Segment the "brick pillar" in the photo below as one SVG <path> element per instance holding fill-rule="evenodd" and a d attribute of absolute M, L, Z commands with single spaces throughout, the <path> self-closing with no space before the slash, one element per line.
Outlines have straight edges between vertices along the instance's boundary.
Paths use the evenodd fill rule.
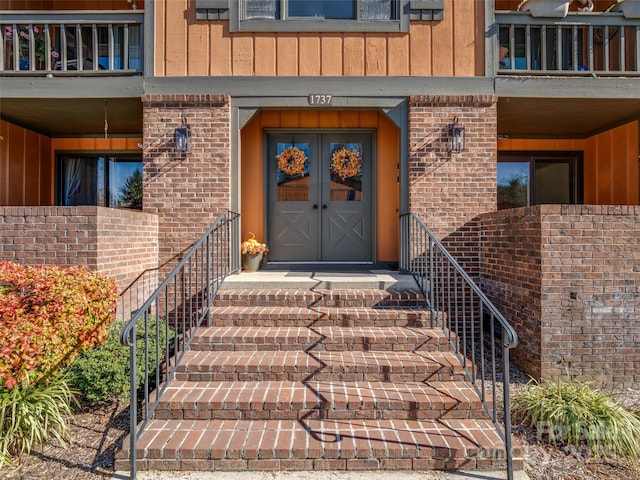
<path fill-rule="evenodd" d="M 440 96 L 410 96 L 409 115 L 409 207 L 442 242 L 473 278 L 478 278 L 479 231 L 477 218 L 479 214 L 496 210 L 497 115 L 496 96 Z M 456 116 L 461 126 L 465 127 L 465 151 L 460 153 L 447 153 L 447 140 L 448 126 Z"/>
<path fill-rule="evenodd" d="M 172 265 L 208 228 L 223 211 L 230 209 L 231 201 L 231 154 L 230 97 L 222 95 L 146 95 L 142 97 L 144 122 L 143 131 L 144 150 L 143 159 L 144 194 L 143 203 L 145 212 L 157 214 L 159 225 L 159 263 Z M 190 127 L 191 137 L 191 150 L 187 155 L 177 152 L 174 140 L 174 129 L 182 124 L 183 118 Z"/>

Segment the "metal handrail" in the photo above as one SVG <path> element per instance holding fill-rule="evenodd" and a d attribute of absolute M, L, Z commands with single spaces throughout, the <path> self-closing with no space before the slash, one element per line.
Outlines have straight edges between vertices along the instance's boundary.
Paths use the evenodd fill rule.
<path fill-rule="evenodd" d="M 210 324 L 210 310 L 216 294 L 225 278 L 230 274 L 240 270 L 239 249 L 239 214 L 225 211 L 193 246 L 185 256 L 131 318 L 121 332 L 120 342 L 130 350 L 130 462 L 131 478 L 136 478 L 137 471 L 136 454 L 137 443 L 173 377 L 177 367 L 202 323 Z M 138 388 L 138 354 L 143 357 L 143 377 Z M 140 387 L 143 403 L 138 412 L 138 391 Z M 138 342 L 144 343 L 138 351 Z"/>
<path fill-rule="evenodd" d="M 527 12 L 515 11 L 511 12 L 497 11 L 495 15 L 499 46 L 508 50 L 507 55 L 498 67 L 498 74 L 519 75 L 580 75 L 585 76 L 596 75 L 635 76 L 640 75 L 640 25 L 637 19 L 626 19 L 621 12 L 572 12 L 565 17 L 556 19 L 531 17 Z"/>
<path fill-rule="evenodd" d="M 432 326 L 436 323 L 445 333 L 466 374 L 478 395 L 505 446 L 508 479 L 513 480 L 513 463 L 511 431 L 509 380 L 509 350 L 517 345 L 517 334 L 498 310 L 461 266 L 434 235 L 413 212 L 400 216 L 401 236 L 401 247 L 400 270 L 413 276 L 429 304 Z M 501 347 L 499 354 L 502 360 L 503 404 L 501 410 L 497 402 L 496 385 L 498 381 L 496 343 Z"/>

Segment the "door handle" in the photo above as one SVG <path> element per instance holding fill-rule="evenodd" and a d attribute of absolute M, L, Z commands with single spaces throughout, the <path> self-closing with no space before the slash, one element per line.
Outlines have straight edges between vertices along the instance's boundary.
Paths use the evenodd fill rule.
<path fill-rule="evenodd" d="M 318 209 L 318 205 L 316 204 L 314 204 L 312 208 L 314 209 Z"/>
<path fill-rule="evenodd" d="M 322 207 L 323 210 L 326 210 L 328 208 L 326 204 L 323 204 Z"/>

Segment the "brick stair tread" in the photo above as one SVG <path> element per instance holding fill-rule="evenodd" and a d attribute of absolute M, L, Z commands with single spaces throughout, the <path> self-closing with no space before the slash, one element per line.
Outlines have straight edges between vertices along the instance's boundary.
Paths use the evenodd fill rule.
<path fill-rule="evenodd" d="M 438 418 L 444 416 L 448 418 L 486 418 L 481 401 L 472 386 L 464 382 L 432 382 L 428 384 L 420 382 L 304 382 L 282 381 L 246 382 L 194 382 L 182 381 L 169 384 L 160 400 L 155 418 L 248 418 L 277 419 L 304 417 L 311 410 L 322 410 L 326 418 Z"/>
<path fill-rule="evenodd" d="M 336 290 L 332 289 L 296 290 L 260 290 L 240 289 L 238 290 L 220 290 L 217 294 L 213 305 L 258 306 L 282 305 L 295 306 L 382 306 L 405 305 L 425 305 L 424 298 L 419 290 L 350 289 Z"/>
<path fill-rule="evenodd" d="M 388 326 L 415 324 L 419 326 L 428 326 L 432 313 L 425 307 L 417 306 L 397 307 L 369 307 L 363 306 L 341 307 L 332 307 L 320 306 L 312 307 L 300 306 L 252 305 L 236 305 L 212 306 L 211 311 L 212 325 L 220 326 L 224 325 L 257 326 L 284 326 L 291 325 L 300 326 L 323 325 L 338 325 L 349 326 L 353 325 Z"/>
<path fill-rule="evenodd" d="M 450 348 L 445 334 L 439 329 L 411 327 L 382 327 L 366 326 L 352 327 L 330 326 L 299 327 L 293 326 L 274 327 L 269 326 L 220 326 L 201 329 L 194 338 L 190 348 L 194 350 L 297 350 L 305 349 L 318 350 L 396 350 L 403 351 L 419 349 L 433 351 Z"/>
<path fill-rule="evenodd" d="M 268 464 L 260 462 L 249 463 L 248 460 L 289 460 L 293 462 L 281 464 L 295 470 L 295 465 L 305 465 L 304 460 L 323 460 L 330 463 L 314 464 L 315 469 L 326 469 L 331 462 L 355 460 L 371 462 L 372 468 L 382 468 L 380 462 L 403 459 L 418 459 L 444 462 L 435 464 L 438 468 L 493 468 L 496 462 L 504 459 L 504 446 L 490 420 L 461 419 L 441 420 L 391 420 L 150 420 L 138 442 L 137 457 L 148 462 L 155 459 L 163 461 L 146 464 L 148 468 L 168 467 L 185 469 L 201 460 L 213 460 L 212 469 L 262 469 Z M 434 467 L 434 462 L 404 462 L 405 468 L 425 469 Z M 116 454 L 117 459 L 129 458 L 129 443 L 126 438 L 121 449 Z M 243 460 L 244 462 L 215 462 L 215 460 Z M 333 462 L 333 468 L 340 469 L 340 462 Z M 342 468 L 349 468 L 348 462 Z M 143 462 L 139 467 L 146 468 Z"/>
<path fill-rule="evenodd" d="M 217 381 L 232 380 L 258 381 L 263 380 L 317 380 L 420 381 L 463 380 L 464 374 L 461 363 L 453 352 L 351 351 L 324 351 L 312 352 L 290 351 L 187 351 L 176 371 L 175 380 Z"/>

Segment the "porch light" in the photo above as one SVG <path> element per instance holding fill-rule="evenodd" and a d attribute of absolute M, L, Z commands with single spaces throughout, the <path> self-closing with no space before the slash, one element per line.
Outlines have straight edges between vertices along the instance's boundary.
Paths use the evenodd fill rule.
<path fill-rule="evenodd" d="M 459 153 L 465 150 L 465 127 L 458 124 L 458 117 L 454 117 L 453 123 L 449 124 L 448 127 L 447 148 L 448 152 L 452 152 Z"/>
<path fill-rule="evenodd" d="M 183 117 L 182 122 L 182 126 L 176 128 L 174 132 L 174 137 L 177 151 L 183 154 L 188 153 L 190 149 L 191 139 L 190 128 Z"/>

